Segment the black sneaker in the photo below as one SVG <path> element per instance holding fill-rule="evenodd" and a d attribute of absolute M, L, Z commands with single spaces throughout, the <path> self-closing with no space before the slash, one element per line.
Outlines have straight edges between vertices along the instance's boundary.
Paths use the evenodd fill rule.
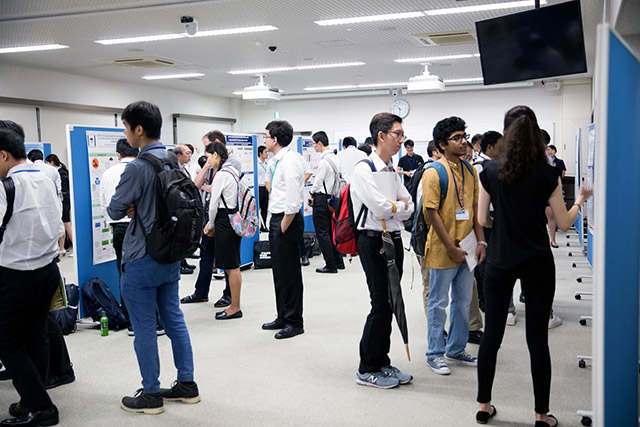
<path fill-rule="evenodd" d="M 181 401 L 182 403 L 193 404 L 200 402 L 201 399 L 199 395 L 197 384 L 194 382 L 187 383 L 183 382 L 174 381 L 170 389 L 160 389 L 159 394 L 163 399 L 170 401 Z"/>
<path fill-rule="evenodd" d="M 164 412 L 163 403 L 163 399 L 159 393 L 153 394 L 148 394 L 141 388 L 136 391 L 133 397 L 126 396 L 121 399 L 121 408 L 127 412 L 138 413 L 142 413 L 151 415 L 155 415 Z"/>
<path fill-rule="evenodd" d="M 75 381 L 75 376 L 72 368 L 65 373 L 61 375 L 54 375 L 48 377 L 45 383 L 45 389 L 50 389 L 66 384 L 70 383 Z"/>

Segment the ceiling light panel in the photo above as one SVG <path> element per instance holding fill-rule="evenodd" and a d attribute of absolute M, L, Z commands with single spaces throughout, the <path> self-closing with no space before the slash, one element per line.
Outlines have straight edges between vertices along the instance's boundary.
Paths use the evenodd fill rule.
<path fill-rule="evenodd" d="M 476 57 L 480 57 L 480 54 L 462 54 L 458 55 L 450 55 L 427 57 L 415 58 L 397 59 L 393 62 L 402 63 L 416 63 L 436 61 L 450 60 L 463 59 L 467 59 Z"/>
<path fill-rule="evenodd" d="M 52 44 L 48 45 L 43 45 L 25 46 L 4 48 L 0 48 L 0 54 L 9 53 L 14 53 L 29 52 L 51 50 L 55 50 L 68 48 L 69 46 L 58 44 Z"/>
<path fill-rule="evenodd" d="M 314 21 L 317 24 L 323 26 L 338 25 L 342 25 L 360 23 L 382 21 L 412 18 L 421 17 L 425 16 L 423 12 L 405 12 L 401 13 L 397 13 L 378 15 L 374 15 L 357 17 L 347 18 L 333 19 Z"/>
<path fill-rule="evenodd" d="M 438 9 L 424 11 L 425 15 L 432 16 L 453 14 L 474 12 L 495 10 L 517 8 L 534 7 L 535 3 L 534 0 L 523 0 L 519 1 L 470 6 L 456 7 L 454 8 Z M 540 4 L 546 4 L 548 0 L 541 0 Z"/>
<path fill-rule="evenodd" d="M 328 64 L 307 65 L 303 66 L 285 67 L 264 68 L 260 69 L 240 70 L 236 70 L 228 71 L 229 74 L 237 75 L 248 74 L 252 74 L 269 73 L 287 71 L 296 71 L 316 69 L 339 68 L 358 66 L 365 65 L 365 62 L 352 62 L 348 63 Z"/>
<path fill-rule="evenodd" d="M 274 26 L 268 25 L 263 26 L 259 26 L 239 28 L 232 29 L 210 30 L 200 31 L 196 33 L 195 37 L 200 37 L 215 36 L 226 35 L 239 34 L 261 32 L 271 31 L 278 30 L 278 28 Z"/>
<path fill-rule="evenodd" d="M 166 34 L 146 36 L 122 38 L 113 39 L 97 40 L 94 42 L 105 45 L 110 45 L 145 42 L 168 40 L 184 38 L 188 37 L 186 33 L 169 33 L 171 34 Z M 200 31 L 193 37 L 202 37 L 239 34 L 261 32 L 277 30 L 279 28 L 269 25 L 257 26 L 226 29 Z"/>
<path fill-rule="evenodd" d="M 387 88 L 402 87 L 407 86 L 407 81 L 403 82 L 379 83 L 372 83 L 344 85 L 329 86 L 307 87 L 303 88 L 303 90 L 308 91 L 324 91 L 339 90 L 354 89 L 377 88 Z"/>
<path fill-rule="evenodd" d="M 176 33 L 172 34 L 167 34 L 147 36 L 120 38 L 113 39 L 97 40 L 94 42 L 104 45 L 112 45 L 132 43 L 146 42 L 168 40 L 183 38 L 186 36 L 183 34 L 179 34 Z"/>
<path fill-rule="evenodd" d="M 146 80 L 152 80 L 173 79 L 189 78 L 196 77 L 200 77 L 206 75 L 202 73 L 180 73 L 182 74 L 160 75 L 153 75 L 143 76 L 142 78 Z"/>

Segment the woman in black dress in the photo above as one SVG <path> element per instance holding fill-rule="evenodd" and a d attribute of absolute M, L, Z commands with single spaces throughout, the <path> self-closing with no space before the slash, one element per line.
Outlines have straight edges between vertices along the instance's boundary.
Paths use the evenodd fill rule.
<path fill-rule="evenodd" d="M 526 298 L 526 339 L 530 354 L 535 403 L 536 427 L 554 427 L 559 421 L 548 414 L 551 377 L 551 364 L 548 345 L 548 319 L 555 292 L 555 267 L 545 223 L 545 205 L 550 204 L 560 229 L 566 231 L 575 221 L 582 203 L 593 194 L 593 190 L 581 186 L 575 205 L 567 212 L 562 196 L 562 187 L 558 169 L 548 164 L 543 139 L 534 112 L 526 106 L 517 106 L 507 112 L 504 119 L 504 136 L 499 146 L 498 160 L 486 162 L 480 176 L 481 187 L 479 197 L 478 218 L 481 225 L 493 228 L 491 241 L 488 247 L 484 294 L 485 302 L 485 330 L 478 356 L 478 411 L 475 417 L 478 423 L 484 424 L 498 412 L 491 403 L 491 393 L 495 372 L 497 353 L 503 338 L 510 297 L 516 280 L 520 279 Z M 494 219 L 489 214 L 490 203 L 494 208 Z"/>

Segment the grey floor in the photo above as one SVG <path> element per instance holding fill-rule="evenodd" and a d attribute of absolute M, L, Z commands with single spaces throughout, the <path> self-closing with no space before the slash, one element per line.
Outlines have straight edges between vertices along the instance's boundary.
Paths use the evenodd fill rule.
<path fill-rule="evenodd" d="M 344 425 L 349 426 L 475 426 L 476 369 L 454 365 L 450 376 L 439 376 L 430 371 L 425 363 L 426 339 L 426 320 L 422 305 L 420 273 L 415 257 L 406 255 L 402 282 L 408 320 L 412 361 L 407 360 L 400 335 L 394 325 L 390 358 L 395 366 L 414 375 L 412 384 L 389 390 L 380 390 L 356 385 L 354 378 L 358 363 L 358 343 L 370 304 L 364 274 L 357 258 L 337 275 L 319 275 L 314 270 L 324 264 L 317 255 L 304 270 L 304 302 L 305 334 L 289 340 L 274 340 L 273 332 L 260 330 L 261 323 L 273 320 L 275 313 L 271 270 L 251 270 L 243 272 L 242 308 L 245 318 L 228 321 L 215 321 L 213 302 L 221 293 L 224 282 L 213 280 L 209 303 L 183 305 L 194 351 L 196 379 L 203 401 L 195 405 L 166 402 L 164 414 L 152 416 L 123 412 L 118 405 L 122 396 L 131 394 L 141 386 L 132 338 L 123 331 L 102 338 L 96 325 L 80 324 L 77 332 L 66 337 L 77 378 L 76 382 L 51 390 L 50 395 L 60 410 L 62 426 L 302 426 Z M 563 426 L 581 425 L 576 410 L 590 408 L 591 368 L 579 369 L 575 355 L 591 353 L 591 325 L 579 326 L 579 315 L 590 314 L 592 304 L 587 298 L 577 302 L 572 295 L 577 290 L 591 290 L 590 280 L 578 285 L 575 274 L 591 274 L 587 269 L 571 269 L 572 261 L 584 259 L 576 248 L 563 247 L 568 240 L 561 232 L 558 239 L 562 247 L 554 250 L 557 268 L 557 289 L 554 308 L 565 324 L 549 332 L 553 370 L 551 409 Z M 493 397 L 499 413 L 490 423 L 496 426 L 532 425 L 534 421 L 532 386 L 525 338 L 524 304 L 517 302 L 518 324 L 508 328 L 499 356 Z M 170 342 L 165 335 L 158 340 L 162 367 L 161 382 L 168 387 L 175 378 Z M 0 384 L 0 406 L 6 410 L 18 397 L 9 381 Z M 193 292 L 195 274 L 181 279 L 180 296 Z M 73 280 L 73 259 L 65 258 L 60 265 L 69 282 Z M 477 355 L 478 345 L 467 345 L 467 351 Z"/>

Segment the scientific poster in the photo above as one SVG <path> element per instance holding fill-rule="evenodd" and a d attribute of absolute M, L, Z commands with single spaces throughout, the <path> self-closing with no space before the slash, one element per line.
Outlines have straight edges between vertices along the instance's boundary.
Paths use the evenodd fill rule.
<path fill-rule="evenodd" d="M 254 189 L 254 168 L 253 145 L 253 135 L 237 134 L 226 134 L 226 144 L 229 154 L 232 155 L 240 161 L 242 169 L 239 173 L 243 174 L 242 182 L 249 188 Z"/>
<path fill-rule="evenodd" d="M 120 162 L 116 153 L 116 142 L 125 135 L 115 132 L 88 131 L 86 134 L 87 138 L 89 174 L 91 198 L 92 230 L 93 244 L 93 264 L 95 265 L 117 259 L 113 247 L 113 237 L 111 228 L 108 225 L 106 217 L 100 202 L 100 185 L 103 173 L 110 167 Z"/>
<path fill-rule="evenodd" d="M 595 124 L 590 124 L 588 130 L 588 142 L 587 165 L 586 186 L 589 187 L 593 186 L 595 177 L 594 173 L 595 155 L 595 143 L 596 145 L 595 136 Z M 593 236 L 594 232 L 594 200 L 596 196 L 594 193 L 594 196 L 588 199 L 586 203 L 587 211 L 587 222 L 588 230 Z"/>

